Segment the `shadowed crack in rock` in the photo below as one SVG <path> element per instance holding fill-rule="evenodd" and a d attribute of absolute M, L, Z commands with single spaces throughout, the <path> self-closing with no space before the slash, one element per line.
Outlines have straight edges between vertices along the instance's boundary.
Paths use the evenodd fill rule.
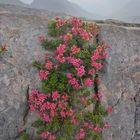
<path fill-rule="evenodd" d="M 24 113 L 25 111 L 23 118 L 23 128 L 25 126 L 28 118 L 29 110 L 29 101 L 28 103 L 29 99 L 29 92 L 30 86 L 28 84 L 27 88 L 25 96 L 26 96 L 26 107 Z M 19 134 L 12 140 L 17 140 L 20 136 L 20 132 Z"/>
<path fill-rule="evenodd" d="M 139 140 L 140 138 L 140 100 L 139 96 L 140 92 L 140 88 L 138 92 L 135 96 L 134 99 L 136 109 L 135 110 L 134 124 L 134 128 L 131 140 Z"/>
<path fill-rule="evenodd" d="M 120 97 L 112 107 L 113 107 L 113 108 L 119 104 L 121 99 L 123 98 L 124 92 L 121 92 L 121 96 Z"/>

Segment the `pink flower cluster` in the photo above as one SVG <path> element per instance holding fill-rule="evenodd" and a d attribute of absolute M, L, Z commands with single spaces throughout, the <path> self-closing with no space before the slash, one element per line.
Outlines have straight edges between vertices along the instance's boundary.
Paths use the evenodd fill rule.
<path fill-rule="evenodd" d="M 66 61 L 64 55 L 64 54 L 66 50 L 66 45 L 64 44 L 60 44 L 57 48 L 56 53 L 55 51 L 56 57 L 56 58 L 60 63 L 64 63 Z"/>
<path fill-rule="evenodd" d="M 112 110 L 112 106 L 108 106 L 107 111 L 108 113 L 112 113 L 113 109 Z"/>
<path fill-rule="evenodd" d="M 69 22 L 70 24 L 74 26 L 72 27 L 81 27 L 82 26 L 82 22 L 79 18 L 75 17 L 71 18 L 70 17 Z"/>
<path fill-rule="evenodd" d="M 93 83 L 91 79 L 89 78 L 87 78 L 87 80 L 86 78 L 84 82 L 85 86 L 90 87 L 91 87 Z"/>
<path fill-rule="evenodd" d="M 89 122 L 85 122 L 84 124 L 84 128 L 98 133 L 101 133 L 103 129 L 97 124 L 98 125 L 93 125 L 93 124 Z"/>
<path fill-rule="evenodd" d="M 93 61 L 91 62 L 91 66 L 92 66 L 98 71 L 104 66 L 100 63 Z"/>
<path fill-rule="evenodd" d="M 89 76 L 90 74 L 92 77 L 95 72 L 95 70 L 94 69 L 90 69 L 88 72 Z"/>
<path fill-rule="evenodd" d="M 65 25 L 66 21 L 65 19 L 61 19 L 58 17 L 56 18 L 57 22 L 56 27 L 60 28 L 61 27 L 64 25 Z"/>
<path fill-rule="evenodd" d="M 100 56 L 98 49 L 97 48 L 94 52 L 93 56 L 91 58 L 91 66 L 92 66 L 97 70 L 95 71 L 99 71 L 102 67 L 102 64 L 98 62 L 95 61 L 97 60 L 101 57 Z"/>
<path fill-rule="evenodd" d="M 40 138 L 43 140 L 56 140 L 56 137 L 51 134 L 50 132 L 46 131 L 45 131 L 40 134 Z"/>
<path fill-rule="evenodd" d="M 99 59 L 99 52 L 97 48 L 94 52 L 93 56 L 91 58 L 92 61 L 95 61 Z"/>
<path fill-rule="evenodd" d="M 53 68 L 53 64 L 50 60 L 48 62 L 47 60 L 46 66 L 47 71 L 48 70 L 52 70 Z"/>
<path fill-rule="evenodd" d="M 91 40 L 93 36 L 92 35 L 90 32 L 88 32 L 82 28 L 80 27 L 74 27 L 71 29 L 71 33 L 75 35 L 80 35 L 83 40 L 87 41 Z"/>
<path fill-rule="evenodd" d="M 64 35 L 63 38 L 64 42 L 66 43 L 72 39 L 72 34 L 70 33 L 68 33 Z"/>
<path fill-rule="evenodd" d="M 66 50 L 64 49 L 66 49 L 66 45 L 65 44 L 60 44 L 57 48 L 56 50 L 56 54 L 64 55 L 64 54 Z"/>
<path fill-rule="evenodd" d="M 39 76 L 40 80 L 47 80 L 49 73 L 49 71 L 41 70 L 39 72 Z"/>
<path fill-rule="evenodd" d="M 65 34 L 63 37 L 65 43 L 69 41 L 72 37 L 72 33 L 74 35 L 78 35 L 79 34 L 83 40 L 88 41 L 93 37 L 91 33 L 86 31 L 87 30 L 83 29 L 82 25 L 83 25 L 82 21 L 79 19 L 75 17 L 74 17 L 72 18 L 71 18 L 67 21 L 63 19 L 57 18 L 56 19 L 57 23 L 56 26 L 57 28 L 61 28 L 63 26 L 67 23 L 73 26 L 72 31 L 71 29 L 71 33 Z"/>
<path fill-rule="evenodd" d="M 80 67 L 83 62 L 81 59 L 77 58 L 77 59 L 73 57 L 70 56 L 66 58 L 67 62 L 71 63 L 74 67 Z"/>
<path fill-rule="evenodd" d="M 71 73 L 68 73 L 67 76 L 69 83 L 70 84 L 71 84 L 74 89 L 80 89 L 81 87 L 77 79 L 74 77 L 73 76 Z"/>
<path fill-rule="evenodd" d="M 92 38 L 92 34 L 84 30 L 81 32 L 80 31 L 80 36 L 81 36 L 83 40 L 88 41 Z"/>
<path fill-rule="evenodd" d="M 80 68 L 76 68 L 77 72 L 77 76 L 82 77 L 85 73 L 85 67 L 83 66 L 78 67 Z"/>
<path fill-rule="evenodd" d="M 68 98 L 68 97 L 66 93 L 64 93 L 60 95 L 58 92 L 59 91 L 54 91 L 54 92 L 50 94 L 50 93 L 45 94 L 43 93 L 38 92 L 40 91 L 34 90 L 33 90 L 29 98 L 30 109 L 31 111 L 35 111 L 36 110 L 40 116 L 45 122 L 50 123 L 53 119 L 56 116 L 60 116 L 61 118 L 72 117 L 72 116 L 74 112 L 71 108 L 70 109 L 67 102 Z"/>
<path fill-rule="evenodd" d="M 81 48 L 79 48 L 75 45 L 74 44 L 71 48 L 71 51 L 74 56 L 76 54 L 79 53 L 80 49 Z"/>
<path fill-rule="evenodd" d="M 84 129 L 82 127 L 79 132 L 76 136 L 76 140 L 84 140 L 86 134 L 85 133 Z"/>

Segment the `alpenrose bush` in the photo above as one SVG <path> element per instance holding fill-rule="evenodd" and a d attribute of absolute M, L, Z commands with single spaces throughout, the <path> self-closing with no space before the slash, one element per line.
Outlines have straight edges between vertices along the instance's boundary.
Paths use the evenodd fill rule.
<path fill-rule="evenodd" d="M 39 69 L 39 77 L 41 81 L 41 86 L 40 90 L 34 89 L 31 93 L 29 99 L 30 110 L 37 113 L 41 117 L 33 123 L 33 127 L 35 127 L 36 131 L 36 136 L 35 140 L 102 140 L 102 133 L 103 129 L 111 127 L 108 123 L 103 121 L 104 116 L 112 112 L 112 108 L 110 106 L 105 110 L 101 103 L 102 94 L 99 88 L 100 83 L 99 76 L 99 71 L 103 68 L 105 59 L 107 55 L 107 50 L 108 46 L 104 41 L 96 42 L 96 37 L 100 32 L 99 27 L 94 23 L 90 23 L 84 22 L 79 19 L 75 17 L 74 18 L 64 19 L 57 18 L 51 21 L 48 25 L 49 30 L 49 34 L 51 37 L 47 38 L 42 35 L 41 34 L 38 38 L 43 47 L 47 50 L 45 58 L 43 63 L 38 62 L 34 62 L 34 66 Z M 94 110 L 86 111 L 86 108 L 93 103 Z M 23 137 L 30 139 L 29 136 L 25 135 Z"/>

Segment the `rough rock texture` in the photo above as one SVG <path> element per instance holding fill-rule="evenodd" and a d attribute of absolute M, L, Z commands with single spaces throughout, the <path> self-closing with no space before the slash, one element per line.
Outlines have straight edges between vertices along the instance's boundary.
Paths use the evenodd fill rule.
<path fill-rule="evenodd" d="M 106 140 L 139 140 L 140 138 L 140 28 L 122 27 L 115 26 L 111 25 L 102 25 L 102 31 L 104 36 L 111 47 L 107 61 L 108 62 L 107 67 L 104 74 L 103 75 L 103 80 L 101 89 L 102 89 L 104 96 L 103 100 L 105 104 L 107 104 L 112 105 L 114 110 L 112 114 L 108 116 L 106 120 L 112 125 L 111 131 L 106 132 L 105 131 L 104 136 Z"/>
<path fill-rule="evenodd" d="M 17 8 L 10 6 L 0 5 L 0 44 L 8 43 L 9 45 L 8 51 L 0 57 L 0 140 L 15 140 L 18 136 L 18 132 L 21 127 L 29 126 L 29 122 L 31 122 L 31 115 L 34 116 L 28 112 L 28 105 L 27 100 L 29 92 L 32 88 L 36 88 L 39 83 L 37 72 L 32 66 L 33 60 L 42 60 L 44 54 L 43 50 L 39 44 L 36 39 L 39 34 L 47 35 L 47 20 L 57 15 L 53 13 L 49 13 L 42 11 L 37 11 L 29 9 L 23 8 Z M 111 123 L 112 127 L 110 131 L 105 131 L 103 134 L 105 140 L 140 140 L 140 28 L 133 26 L 126 27 L 120 24 L 119 25 L 109 24 L 104 23 L 99 25 L 101 26 L 103 35 L 106 39 L 108 43 L 111 47 L 107 61 L 108 63 L 106 68 L 103 73 L 102 78 L 103 80 L 101 88 L 104 94 L 103 99 L 103 103 L 105 106 L 109 105 L 113 105 L 114 110 L 112 114 L 108 116 L 105 120 Z M 29 129 L 29 131 L 33 131 Z"/>

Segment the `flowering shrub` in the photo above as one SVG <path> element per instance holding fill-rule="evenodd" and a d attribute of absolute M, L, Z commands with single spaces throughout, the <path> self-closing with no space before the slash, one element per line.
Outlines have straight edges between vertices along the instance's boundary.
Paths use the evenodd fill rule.
<path fill-rule="evenodd" d="M 83 22 L 77 18 L 71 18 L 67 20 L 58 18 L 54 20 L 50 21 L 48 26 L 49 30 L 49 34 L 52 38 L 47 39 L 43 36 L 39 36 L 39 40 L 43 47 L 47 50 L 45 60 L 43 64 L 39 62 L 34 62 L 34 66 L 39 69 L 39 77 L 41 81 L 41 89 L 32 91 L 29 98 L 30 110 L 37 112 L 40 117 L 33 125 L 36 129 L 37 134 L 36 139 L 45 140 L 88 140 L 92 139 L 97 140 L 102 140 L 102 131 L 104 128 L 108 128 L 111 126 L 109 124 L 103 121 L 103 117 L 112 111 L 111 106 L 106 111 L 101 104 L 102 95 L 99 88 L 100 82 L 98 74 L 103 67 L 104 62 L 107 55 L 107 45 L 103 42 L 96 42 L 96 36 L 100 33 L 100 29 L 96 24 Z M 86 108 L 93 103 L 94 110 L 86 111 Z M 52 51 L 54 53 L 48 53 L 48 51 Z"/>

